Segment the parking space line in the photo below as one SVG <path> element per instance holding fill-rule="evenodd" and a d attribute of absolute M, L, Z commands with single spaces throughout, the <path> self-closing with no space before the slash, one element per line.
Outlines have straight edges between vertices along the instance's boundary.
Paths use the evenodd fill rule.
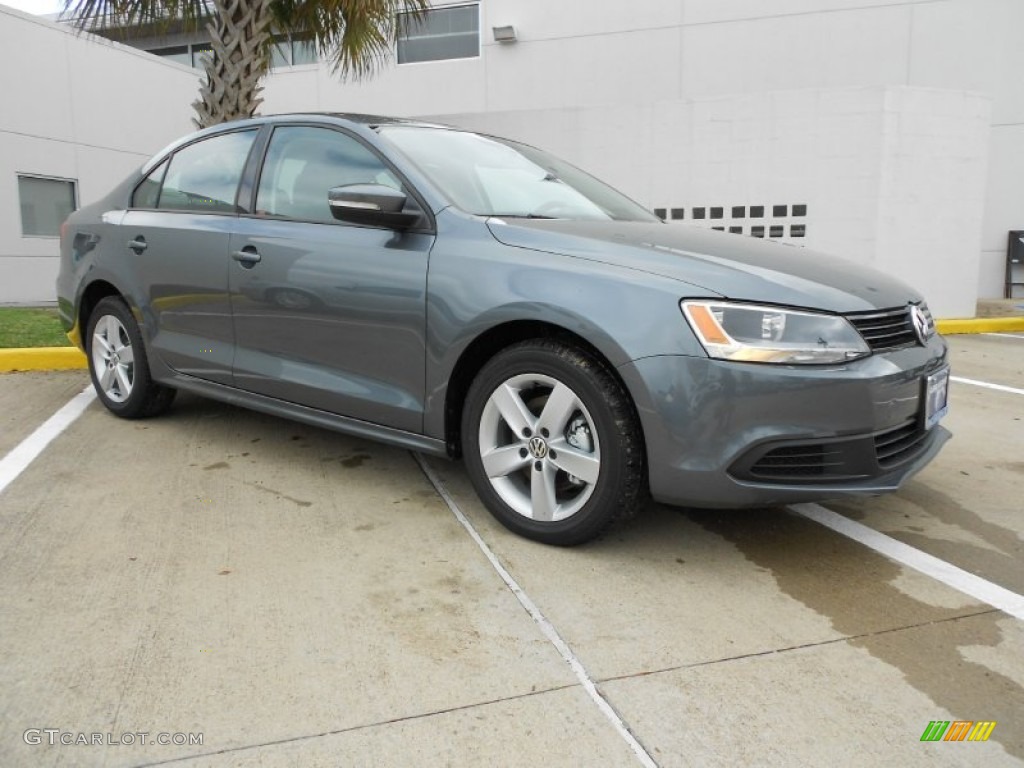
<path fill-rule="evenodd" d="M 1020 620 L 1024 620 L 1024 596 L 1013 592 L 862 524 L 851 520 L 818 504 L 811 503 L 790 504 L 789 509 L 834 531 L 850 538 L 887 557 L 933 578 L 967 595 L 994 607 Z"/>
<path fill-rule="evenodd" d="M 58 436 L 79 417 L 95 398 L 94 388 L 90 385 L 74 397 L 7 454 L 0 462 L 0 494 L 38 457 L 51 441 Z"/>
<path fill-rule="evenodd" d="M 1024 395 L 1024 389 L 1017 388 L 966 378 L 954 376 L 950 376 L 950 380 L 954 382 L 968 384 L 981 387 L 1020 395 Z"/>
<path fill-rule="evenodd" d="M 1003 338 L 1009 338 L 1024 341 L 1024 335 L 1018 335 L 1006 333 L 993 332 L 989 332 L 982 335 L 991 336 Z"/>
<path fill-rule="evenodd" d="M 463 513 L 438 476 L 419 454 L 413 453 L 413 458 L 458 521 L 472 538 L 509 589 L 570 667 L 586 692 L 619 734 L 627 743 L 642 764 L 650 768 L 657 768 L 657 764 L 628 728 L 622 719 L 600 692 L 579 659 L 553 626 L 510 574 Z"/>

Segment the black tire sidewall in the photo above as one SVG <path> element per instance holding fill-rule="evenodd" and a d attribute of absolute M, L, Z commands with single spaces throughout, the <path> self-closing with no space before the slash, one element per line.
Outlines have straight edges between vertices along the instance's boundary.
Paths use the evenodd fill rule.
<path fill-rule="evenodd" d="M 621 391 L 611 393 L 598 384 L 600 377 L 592 376 L 569 360 L 575 359 L 590 366 L 601 366 L 592 357 L 573 348 L 540 343 L 519 345 L 496 355 L 480 372 L 469 389 L 463 414 L 462 433 L 464 461 L 475 489 L 493 515 L 507 528 L 529 538 L 551 544 L 570 545 L 589 540 L 605 529 L 617 515 L 616 507 L 629 471 L 624 453 L 618 441 L 614 415 L 608 403 L 608 397 L 626 397 Z M 601 452 L 601 466 L 599 478 L 588 501 L 577 513 L 561 521 L 535 521 L 521 515 L 504 502 L 489 482 L 480 457 L 479 424 L 486 403 L 497 387 L 512 377 L 524 374 L 541 374 L 558 380 L 574 391 L 589 412 Z"/>

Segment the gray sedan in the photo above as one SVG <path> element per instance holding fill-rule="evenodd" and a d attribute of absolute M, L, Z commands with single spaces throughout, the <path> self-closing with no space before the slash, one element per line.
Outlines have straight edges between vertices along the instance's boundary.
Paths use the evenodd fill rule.
<path fill-rule="evenodd" d="M 129 419 L 165 412 L 178 389 L 427 453 L 463 458 L 477 492 L 496 518 L 513 532 L 563 546 L 587 541 L 635 511 L 647 496 L 671 504 L 710 507 L 757 506 L 894 490 L 933 458 L 949 435 L 938 423 L 946 411 L 948 356 L 921 295 L 889 276 L 808 250 L 662 222 L 637 204 L 569 164 L 524 144 L 441 126 L 378 117 L 310 114 L 259 118 L 206 129 L 170 145 L 99 202 L 73 213 L 63 228 L 57 290 L 65 328 L 87 354 L 98 397 L 112 413 Z"/>

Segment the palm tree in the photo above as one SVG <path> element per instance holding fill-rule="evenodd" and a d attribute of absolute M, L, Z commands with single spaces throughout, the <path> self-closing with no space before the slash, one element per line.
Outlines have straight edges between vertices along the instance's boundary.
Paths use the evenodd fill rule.
<path fill-rule="evenodd" d="M 333 73 L 358 79 L 369 77 L 389 55 L 399 30 L 398 15 L 407 12 L 420 19 L 430 0 L 64 0 L 63 16 L 81 30 L 115 30 L 125 37 L 155 34 L 176 22 L 192 32 L 205 24 L 211 36 L 212 52 L 205 59 L 205 78 L 200 87 L 199 99 L 192 105 L 198 116 L 193 119 L 198 128 L 253 116 L 262 102 L 260 81 L 268 73 L 274 34 L 292 33 L 311 41 L 321 55 L 331 62 Z"/>

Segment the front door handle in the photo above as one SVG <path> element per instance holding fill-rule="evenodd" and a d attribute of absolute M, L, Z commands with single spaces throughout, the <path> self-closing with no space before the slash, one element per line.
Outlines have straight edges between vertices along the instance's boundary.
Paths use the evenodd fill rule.
<path fill-rule="evenodd" d="M 245 268 L 252 268 L 257 263 L 261 261 L 261 257 L 254 246 L 246 246 L 242 249 L 232 253 L 232 258 L 239 263 Z"/>
<path fill-rule="evenodd" d="M 142 235 L 138 235 L 127 243 L 130 250 L 137 254 L 141 254 L 148 246 L 148 245 L 145 239 Z"/>

